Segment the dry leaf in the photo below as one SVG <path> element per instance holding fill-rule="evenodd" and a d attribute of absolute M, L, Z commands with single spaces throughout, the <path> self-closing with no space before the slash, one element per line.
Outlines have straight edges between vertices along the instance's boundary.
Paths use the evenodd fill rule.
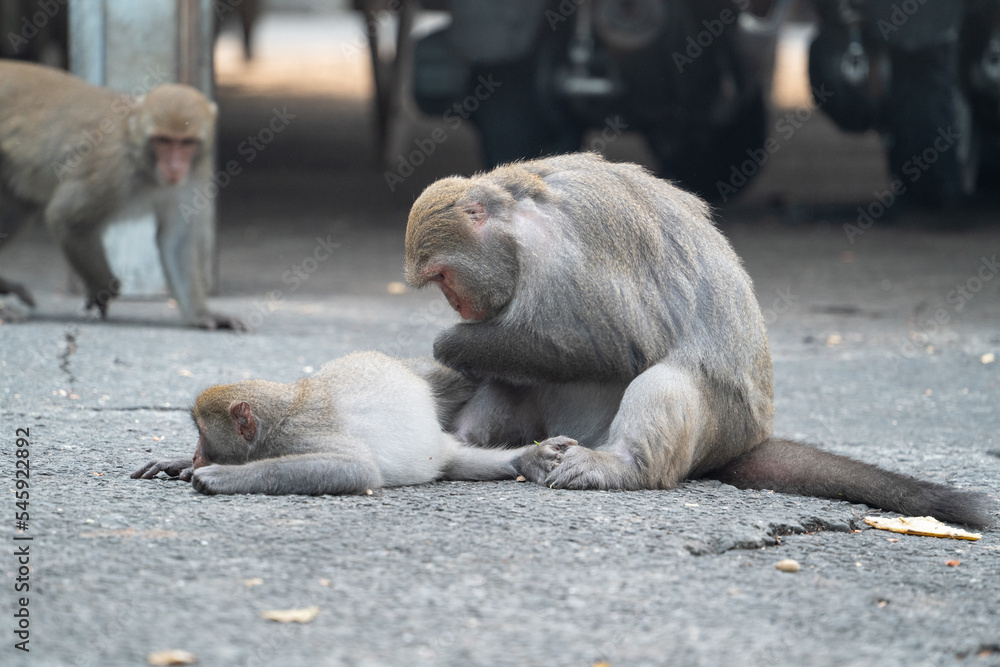
<path fill-rule="evenodd" d="M 946 562 L 946 566 L 951 567 L 956 567 L 960 565 L 960 561 L 958 560 L 952 559 L 954 560 L 949 560 Z"/>
<path fill-rule="evenodd" d="M 147 654 L 147 662 L 151 665 L 161 666 L 194 664 L 198 662 L 197 656 L 190 652 L 178 649 L 167 650 Z"/>
<path fill-rule="evenodd" d="M 831 333 L 828 337 L 826 341 L 826 346 L 835 346 L 840 345 L 843 341 L 842 336 L 838 333 Z"/>
<path fill-rule="evenodd" d="M 406 286 L 404 283 L 397 281 L 392 281 L 387 284 L 387 290 L 389 294 L 398 295 L 406 293 Z"/>
<path fill-rule="evenodd" d="M 780 571 L 785 572 L 792 573 L 800 571 L 801 567 L 797 561 L 793 559 L 784 559 L 775 563 L 775 568 Z"/>
<path fill-rule="evenodd" d="M 308 608 L 266 611 L 261 612 L 260 616 L 267 620 L 272 620 L 281 623 L 309 623 L 316 617 L 320 610 L 319 606 L 312 606 Z"/>
<path fill-rule="evenodd" d="M 364 494 L 368 496 L 373 495 L 373 490 L 371 489 L 366 489 Z"/>
<path fill-rule="evenodd" d="M 518 475 L 515 479 L 515 481 L 520 482 L 525 482 L 528 480 L 522 475 Z"/>
<path fill-rule="evenodd" d="M 265 581 L 263 579 L 254 577 L 256 578 L 248 578 L 243 582 L 246 587 L 253 587 L 262 585 Z"/>
<path fill-rule="evenodd" d="M 178 375 L 182 377 L 194 378 L 194 373 L 189 370 L 185 369 L 182 369 L 178 370 Z"/>
<path fill-rule="evenodd" d="M 982 355 L 980 359 L 981 363 L 985 364 L 989 364 L 995 362 L 996 358 L 994 353 L 987 353 Z"/>
<path fill-rule="evenodd" d="M 968 532 L 964 530 L 951 527 L 930 516 L 922 517 L 900 517 L 894 518 L 868 517 L 864 519 L 865 523 L 875 528 L 905 534 L 949 538 L 971 540 L 977 540 L 981 539 L 981 534 Z"/>
<path fill-rule="evenodd" d="M 318 582 L 320 586 L 329 587 L 331 584 L 331 580 L 326 578 L 319 578 Z"/>

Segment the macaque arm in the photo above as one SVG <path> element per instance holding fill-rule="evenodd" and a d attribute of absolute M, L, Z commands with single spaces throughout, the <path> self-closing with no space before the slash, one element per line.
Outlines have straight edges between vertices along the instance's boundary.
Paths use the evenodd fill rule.
<path fill-rule="evenodd" d="M 214 464 L 196 469 L 192 477 L 192 483 L 195 490 L 208 495 L 223 494 L 316 495 L 360 494 L 382 486 L 382 475 L 372 460 L 349 460 L 335 454 L 325 453 L 316 453 L 290 456 L 254 461 L 241 465 L 224 465 Z"/>
<path fill-rule="evenodd" d="M 559 382 L 618 379 L 629 372 L 628 365 L 614 364 L 615 354 L 598 355 L 592 341 L 583 338 L 582 329 L 567 331 L 558 340 L 523 327 L 491 321 L 457 325 L 440 333 L 434 341 L 434 355 L 437 360 L 451 368 L 472 377 L 486 376 L 512 383 L 530 383 L 540 380 Z"/>
<path fill-rule="evenodd" d="M 151 479 L 157 476 L 161 472 L 165 473 L 168 477 L 176 477 L 184 481 L 189 481 L 194 471 L 192 458 L 180 458 L 178 459 L 168 459 L 154 460 L 150 461 L 133 472 L 130 476 L 134 479 Z"/>
<path fill-rule="evenodd" d="M 157 204 L 158 231 L 157 240 L 161 261 L 170 290 L 176 299 L 184 322 L 206 329 L 224 329 L 247 330 L 246 324 L 238 318 L 210 312 L 207 305 L 207 290 L 210 282 L 207 273 L 209 249 L 207 239 L 209 230 L 213 223 L 211 207 L 200 210 L 192 203 L 182 210 L 181 202 L 194 202 L 194 187 L 186 186 Z"/>
<path fill-rule="evenodd" d="M 109 302 L 119 294 L 119 282 L 114 276 L 108 262 L 102 240 L 103 222 L 110 213 L 105 201 L 112 198 L 111 193 L 104 190 L 96 192 L 88 189 L 88 182 L 71 180 L 63 183 L 57 188 L 44 213 L 46 225 L 60 245 L 69 263 L 84 282 L 87 292 L 86 308 L 97 307 L 102 317 L 106 317 Z"/>
<path fill-rule="evenodd" d="M 518 462 L 521 456 L 535 445 L 513 449 L 493 449 L 462 445 L 457 448 L 454 456 L 442 472 L 442 479 L 452 480 L 481 481 L 514 479 L 519 475 Z"/>

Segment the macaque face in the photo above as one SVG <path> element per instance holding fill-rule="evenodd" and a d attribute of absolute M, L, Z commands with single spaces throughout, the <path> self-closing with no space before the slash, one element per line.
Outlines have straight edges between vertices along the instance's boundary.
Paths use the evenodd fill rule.
<path fill-rule="evenodd" d="M 422 273 L 426 281 L 436 283 L 452 307 L 463 319 L 476 321 L 484 319 L 488 314 L 487 310 L 474 304 L 472 299 L 467 296 L 456 278 L 454 270 L 439 265 L 430 267 Z"/>
<path fill-rule="evenodd" d="M 165 133 L 156 133 L 149 139 L 155 156 L 157 178 L 162 183 L 168 185 L 177 185 L 186 179 L 201 148 L 201 141 L 195 137 L 170 135 Z"/>
<path fill-rule="evenodd" d="M 205 456 L 204 437 L 199 429 L 199 437 L 195 453 L 193 459 L 193 466 L 195 469 L 209 465 L 213 462 Z"/>

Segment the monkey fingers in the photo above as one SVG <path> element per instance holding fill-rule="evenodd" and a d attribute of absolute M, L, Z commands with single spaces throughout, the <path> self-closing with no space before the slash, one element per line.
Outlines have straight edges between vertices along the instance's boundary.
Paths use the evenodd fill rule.
<path fill-rule="evenodd" d="M 563 436 L 556 436 L 545 440 L 533 447 L 529 445 L 523 455 L 518 459 L 516 464 L 519 472 L 529 480 L 538 483 L 543 484 L 551 472 L 560 465 L 567 450 L 580 447 L 576 440 Z"/>
<path fill-rule="evenodd" d="M 190 457 L 181 459 L 163 460 L 156 460 L 150 461 L 138 469 L 131 473 L 130 477 L 134 479 L 151 479 L 157 476 L 161 472 L 165 473 L 168 477 L 176 477 L 183 481 L 190 481 L 193 471 L 193 461 Z"/>
<path fill-rule="evenodd" d="M 541 483 L 551 488 L 565 489 L 618 490 L 645 488 L 640 479 L 640 472 L 634 464 L 628 463 L 618 455 L 612 452 L 594 450 L 584 447 L 572 447 L 564 453 L 559 464 L 553 468 Z"/>

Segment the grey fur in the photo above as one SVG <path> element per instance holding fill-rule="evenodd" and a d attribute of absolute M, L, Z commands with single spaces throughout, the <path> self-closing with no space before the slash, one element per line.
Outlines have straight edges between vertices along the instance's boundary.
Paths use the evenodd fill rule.
<path fill-rule="evenodd" d="M 151 462 L 132 473 L 133 478 L 152 478 L 162 471 L 171 476 L 189 476 L 195 489 L 205 494 L 355 494 L 382 487 L 424 483 L 442 479 L 484 480 L 513 479 L 518 473 L 515 462 L 525 450 L 494 450 L 461 445 L 441 428 L 434 399 L 444 403 L 440 418 L 448 420 L 471 393 L 471 385 L 457 374 L 430 360 L 399 361 L 377 352 L 362 352 L 329 362 L 317 373 L 290 384 L 257 380 L 211 388 L 201 395 L 193 412 L 200 431 L 199 449 L 206 465 L 195 468 L 198 458 Z M 249 404 L 254 423 L 252 436 L 242 437 L 230 418 L 230 408 L 244 400 Z"/>
<path fill-rule="evenodd" d="M 450 178 L 431 185 L 413 205 L 407 231 L 407 280 L 418 287 L 435 280 L 453 292 L 453 305 L 482 318 L 463 322 L 441 333 L 434 344 L 435 358 L 480 384 L 454 421 L 453 429 L 461 441 L 482 446 L 518 446 L 545 439 L 518 462 L 523 474 L 534 481 L 555 487 L 602 489 L 674 488 L 683 478 L 712 475 L 741 486 L 853 500 L 908 513 L 930 514 L 962 523 L 985 525 L 992 521 L 986 498 L 889 472 L 804 445 L 772 438 L 773 392 L 771 359 L 765 327 L 750 279 L 729 243 L 713 224 L 705 202 L 634 165 L 609 163 L 591 152 L 511 164 L 468 179 Z"/>

